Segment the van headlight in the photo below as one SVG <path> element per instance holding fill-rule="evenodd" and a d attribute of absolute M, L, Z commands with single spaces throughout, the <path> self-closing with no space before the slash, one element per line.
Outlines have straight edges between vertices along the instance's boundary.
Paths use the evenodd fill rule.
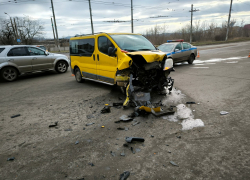
<path fill-rule="evenodd" d="M 169 69 L 173 68 L 173 60 L 171 59 L 166 59 L 163 69 L 163 71 L 169 70 Z"/>

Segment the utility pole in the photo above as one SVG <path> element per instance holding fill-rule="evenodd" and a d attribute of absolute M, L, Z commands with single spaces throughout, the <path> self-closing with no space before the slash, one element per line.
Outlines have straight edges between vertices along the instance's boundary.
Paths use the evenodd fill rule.
<path fill-rule="evenodd" d="M 192 43 L 192 22 L 193 16 L 193 12 L 200 11 L 195 9 L 194 11 L 193 8 L 193 3 L 191 6 L 191 11 L 188 12 L 191 12 L 191 22 L 190 35 L 190 43 Z"/>
<path fill-rule="evenodd" d="M 133 33 L 134 32 L 133 27 L 133 0 L 131 0 L 131 32 Z"/>
<path fill-rule="evenodd" d="M 51 16 L 51 21 L 53 33 L 55 44 L 56 46 L 56 41 L 55 34 L 54 30 L 52 17 Z"/>
<path fill-rule="evenodd" d="M 231 0 L 230 7 L 228 20 L 227 31 L 225 41 L 229 40 L 228 39 L 229 30 L 230 22 L 231 14 L 232 4 L 233 0 Z"/>
<path fill-rule="evenodd" d="M 53 4 L 53 0 L 51 0 L 51 3 L 53 15 L 55 28 L 57 41 L 57 46 L 60 53 L 60 46 L 58 37 L 58 33 L 57 29 L 55 16 Z"/>
<path fill-rule="evenodd" d="M 17 27 L 16 22 L 14 17 L 14 22 L 16 34 L 16 35 L 19 40 L 18 30 L 17 32 Z"/>
<path fill-rule="evenodd" d="M 92 34 L 94 34 L 94 31 L 92 17 L 92 13 L 90 0 L 88 0 L 89 2 L 89 8 L 90 14 L 91 24 Z"/>

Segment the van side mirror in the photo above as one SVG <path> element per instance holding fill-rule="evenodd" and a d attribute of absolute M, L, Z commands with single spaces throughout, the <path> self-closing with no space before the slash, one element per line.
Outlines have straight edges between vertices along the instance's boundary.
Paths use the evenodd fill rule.
<path fill-rule="evenodd" d="M 45 51 L 45 55 L 48 56 L 49 54 L 49 52 Z"/>
<path fill-rule="evenodd" d="M 179 51 L 179 49 L 175 49 L 175 52 Z"/>
<path fill-rule="evenodd" d="M 111 56 L 115 57 L 116 56 L 115 52 L 116 54 L 117 48 L 111 47 L 109 47 L 108 50 L 108 55 Z"/>

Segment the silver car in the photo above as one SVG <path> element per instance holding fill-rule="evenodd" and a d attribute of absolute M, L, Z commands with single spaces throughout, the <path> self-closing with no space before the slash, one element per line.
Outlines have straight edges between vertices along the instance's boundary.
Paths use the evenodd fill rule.
<path fill-rule="evenodd" d="M 14 46 L 8 45 L 10 46 L 0 46 L 0 77 L 6 81 L 13 81 L 20 75 L 24 73 L 35 72 L 35 71 L 54 70 L 58 72 L 59 73 L 63 73 L 67 72 L 70 62 L 67 56 L 60 54 L 49 53 L 45 51 L 44 50 L 33 46 L 25 45 L 12 45 Z"/>
<path fill-rule="evenodd" d="M 163 52 L 165 52 L 168 58 L 172 58 L 174 63 L 186 61 L 190 64 L 192 64 L 195 59 L 197 55 L 197 47 L 191 45 L 191 44 L 184 42 L 182 41 L 184 40 L 169 40 L 168 43 L 165 43 L 157 47 L 157 48 Z"/>

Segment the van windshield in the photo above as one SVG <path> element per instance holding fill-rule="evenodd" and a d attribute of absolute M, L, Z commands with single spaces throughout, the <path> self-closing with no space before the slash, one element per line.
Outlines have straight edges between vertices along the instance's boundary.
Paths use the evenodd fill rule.
<path fill-rule="evenodd" d="M 156 50 L 156 49 L 151 42 L 144 37 L 140 35 L 122 34 L 123 35 L 118 34 L 120 35 L 111 35 L 111 36 L 113 39 L 122 50 L 131 51 L 129 52 L 138 51 L 145 51 Z"/>

